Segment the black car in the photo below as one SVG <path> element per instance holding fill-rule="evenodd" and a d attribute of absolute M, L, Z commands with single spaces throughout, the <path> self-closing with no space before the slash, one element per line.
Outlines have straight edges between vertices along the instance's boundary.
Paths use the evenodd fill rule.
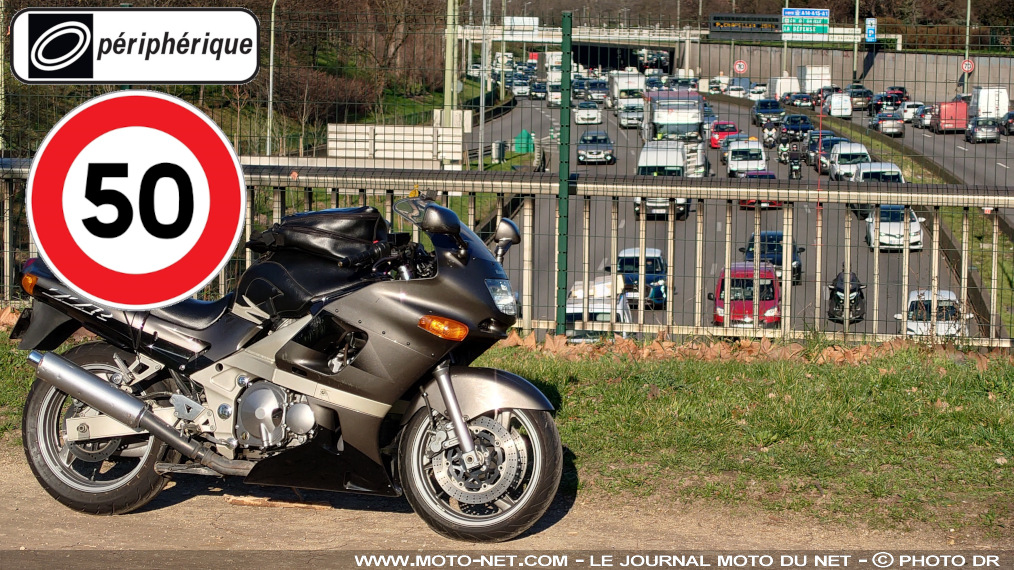
<path fill-rule="evenodd" d="M 813 127 L 809 117 L 805 115 L 789 115 L 784 118 L 782 125 L 781 133 L 788 136 L 794 140 L 802 140 Z"/>
<path fill-rule="evenodd" d="M 572 99 L 579 100 L 587 99 L 587 88 L 588 83 L 587 80 L 582 79 L 578 79 L 572 82 Z"/>
<path fill-rule="evenodd" d="M 809 94 L 798 93 L 797 94 L 793 94 L 788 104 L 795 107 L 804 107 L 813 108 L 814 103 L 813 99 Z"/>
<path fill-rule="evenodd" d="M 851 324 L 859 323 L 864 320 L 866 307 L 863 290 L 867 287 L 860 282 L 855 272 L 850 272 L 847 279 L 843 269 L 828 286 L 829 294 L 827 315 L 829 320 L 836 323 L 842 323 L 847 320 Z M 848 295 L 849 310 L 847 316 L 845 312 L 845 301 Z"/>
<path fill-rule="evenodd" d="M 779 123 L 785 115 L 785 111 L 776 99 L 763 99 L 756 102 L 752 110 L 752 122 L 757 126 L 761 126 L 769 120 L 775 123 Z"/>
<path fill-rule="evenodd" d="M 910 101 L 910 96 L 906 87 L 902 86 L 889 86 L 885 91 L 886 93 L 891 94 L 895 94 L 899 95 L 902 101 Z"/>
<path fill-rule="evenodd" d="M 531 85 L 530 90 L 529 99 L 540 99 L 544 100 L 547 96 L 547 87 L 546 83 L 542 82 L 536 82 Z"/>
<path fill-rule="evenodd" d="M 808 133 L 806 141 L 807 153 L 805 160 L 806 164 L 812 166 L 814 165 L 818 151 L 818 147 L 819 139 L 835 137 L 837 136 L 833 131 L 827 130 L 821 130 L 813 129 Z"/>
<path fill-rule="evenodd" d="M 784 236 L 782 231 L 762 231 L 759 236 L 760 248 L 760 261 L 768 263 L 774 266 L 777 277 L 782 278 L 783 256 L 783 246 Z M 803 268 L 802 259 L 799 254 L 804 252 L 805 248 L 794 245 L 791 248 L 790 268 L 791 272 L 791 281 L 794 286 L 802 282 Z M 745 254 L 744 259 L 748 263 L 754 260 L 754 249 L 755 241 L 754 234 L 751 234 L 746 246 L 739 248 L 740 252 Z"/>
<path fill-rule="evenodd" d="M 897 95 L 882 93 L 874 96 L 867 109 L 868 115 L 872 117 L 880 113 L 894 111 L 899 109 L 901 105 L 901 98 Z"/>
<path fill-rule="evenodd" d="M 1010 111 L 1002 117 L 1000 121 L 1003 132 L 1006 136 L 1011 136 L 1014 132 L 1014 111 Z"/>
<path fill-rule="evenodd" d="M 841 137 L 828 137 L 820 139 L 820 149 L 813 159 L 812 165 L 818 174 L 823 174 L 829 170 L 829 157 L 832 150 L 836 144 L 852 142 L 849 139 Z"/>

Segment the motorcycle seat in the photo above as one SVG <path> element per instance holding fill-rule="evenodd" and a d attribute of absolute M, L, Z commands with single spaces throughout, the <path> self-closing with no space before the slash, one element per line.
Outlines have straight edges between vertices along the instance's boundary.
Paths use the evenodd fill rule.
<path fill-rule="evenodd" d="M 193 330 L 203 330 L 210 326 L 222 316 L 233 301 L 234 293 L 230 293 L 223 298 L 213 301 L 207 301 L 192 299 L 188 299 L 167 307 L 153 310 L 149 313 L 155 317 L 173 324 Z"/>

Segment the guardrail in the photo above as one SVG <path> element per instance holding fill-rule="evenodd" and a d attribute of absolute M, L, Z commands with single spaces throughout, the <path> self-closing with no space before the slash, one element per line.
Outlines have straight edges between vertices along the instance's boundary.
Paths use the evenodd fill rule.
<path fill-rule="evenodd" d="M 859 340 L 883 340 L 895 337 L 921 316 L 904 311 L 909 290 L 925 289 L 935 315 L 946 287 L 957 289 L 957 311 L 971 316 L 959 342 L 979 346 L 1011 347 L 1000 317 L 1012 309 L 999 304 L 1011 291 L 1002 289 L 998 276 L 998 209 L 1014 207 L 1014 196 L 1005 188 L 913 184 L 876 186 L 829 182 L 818 188 L 797 181 L 765 180 L 694 179 L 630 177 L 575 177 L 570 186 L 571 213 L 570 285 L 610 274 L 599 262 L 616 259 L 623 247 L 639 250 L 638 283 L 646 283 L 645 251 L 657 246 L 669 264 L 660 278 L 669 293 L 667 304 L 654 310 L 640 294 L 629 323 L 614 311 L 606 318 L 585 318 L 593 307 L 587 298 L 581 302 L 581 317 L 567 326 L 579 330 L 638 335 L 757 336 L 797 339 L 812 335 Z M 523 244 L 509 255 L 504 266 L 520 294 L 522 318 L 517 325 L 527 331 L 555 329 L 556 240 L 558 179 L 555 174 L 523 173 L 366 170 L 306 166 L 306 161 L 281 159 L 270 165 L 249 165 L 244 168 L 250 196 L 246 235 L 294 211 L 360 204 L 375 204 L 392 220 L 395 199 L 414 190 L 434 191 L 472 227 L 510 211 L 523 231 Z M 760 235 L 761 230 L 781 230 L 784 242 L 805 244 L 814 265 L 803 272 L 800 286 L 790 286 L 791 256 L 781 256 L 777 316 L 761 327 L 760 302 L 747 309 L 748 323 L 714 325 L 713 316 L 721 307 L 728 316 L 734 309 L 729 283 L 716 292 L 716 280 L 721 271 L 731 275 L 736 249 L 748 234 Z M 921 257 L 904 246 L 898 254 L 871 250 L 854 235 L 860 224 L 847 205 L 861 202 L 872 207 L 872 239 L 880 240 L 879 205 L 898 204 L 925 211 L 927 233 Z M 19 302 L 14 278 L 22 261 L 35 253 L 19 215 L 28 162 L 7 160 L 3 170 L 4 188 L 3 279 L 5 301 Z M 836 325 L 826 321 L 827 286 L 841 264 L 845 270 L 864 273 L 868 307 L 865 322 Z M 983 237 L 982 245 L 992 242 L 992 281 L 984 286 L 985 307 L 975 307 L 969 302 L 970 272 L 969 209 L 991 207 L 992 234 Z M 963 213 L 964 240 L 949 247 L 941 238 L 941 208 L 959 208 Z M 666 198 L 669 208 L 665 221 L 649 221 L 645 211 L 631 215 L 634 197 Z M 241 250 L 207 294 L 215 296 L 228 289 L 252 258 Z M 739 211 L 740 200 L 783 204 L 778 210 Z M 687 198 L 694 207 L 687 221 L 676 221 L 675 199 Z M 775 284 L 760 284 L 760 258 L 754 257 L 753 291 Z M 946 255 L 957 258 L 957 272 L 938 262 Z M 892 311 L 901 309 L 896 330 L 887 324 Z M 706 299 L 708 292 L 718 293 L 718 303 Z M 935 338 L 938 328 L 930 326 L 926 334 Z M 760 251 L 759 237 L 754 238 L 754 251 Z"/>

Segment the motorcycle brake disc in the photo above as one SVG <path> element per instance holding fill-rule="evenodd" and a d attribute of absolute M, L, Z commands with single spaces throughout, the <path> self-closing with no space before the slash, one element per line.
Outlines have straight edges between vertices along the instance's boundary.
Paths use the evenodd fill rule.
<path fill-rule="evenodd" d="M 475 448 L 482 459 L 479 467 L 469 470 L 463 464 L 460 447 L 454 445 L 433 458 L 433 470 L 437 483 L 447 494 L 461 503 L 477 505 L 493 502 L 509 490 L 517 478 L 527 470 L 527 449 L 519 434 L 487 416 L 480 416 L 468 424 L 474 436 Z"/>

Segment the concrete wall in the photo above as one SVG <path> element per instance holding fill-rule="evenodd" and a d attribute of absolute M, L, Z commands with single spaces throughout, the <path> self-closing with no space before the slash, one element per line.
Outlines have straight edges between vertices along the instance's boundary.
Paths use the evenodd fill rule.
<path fill-rule="evenodd" d="M 858 80 L 876 93 L 882 91 L 889 85 L 905 85 L 918 101 L 933 102 L 949 100 L 962 89 L 958 83 L 961 77 L 959 66 L 963 57 L 958 55 L 938 55 L 887 51 L 867 52 L 861 44 L 857 64 Z M 709 78 L 721 72 L 734 76 L 731 68 L 735 60 L 742 59 L 748 63 L 749 69 L 747 74 L 753 81 L 767 82 L 771 77 L 782 75 L 782 49 L 774 47 L 736 46 L 734 54 L 730 44 L 694 44 L 690 59 L 691 67 L 701 67 L 701 77 Z M 790 48 L 787 53 L 787 69 L 794 76 L 799 65 L 830 65 L 834 82 L 842 86 L 851 83 L 853 64 L 852 51 L 811 48 Z M 977 66 L 969 81 L 970 86 L 979 85 L 1006 86 L 1014 96 L 1014 58 L 994 57 L 971 57 Z"/>

